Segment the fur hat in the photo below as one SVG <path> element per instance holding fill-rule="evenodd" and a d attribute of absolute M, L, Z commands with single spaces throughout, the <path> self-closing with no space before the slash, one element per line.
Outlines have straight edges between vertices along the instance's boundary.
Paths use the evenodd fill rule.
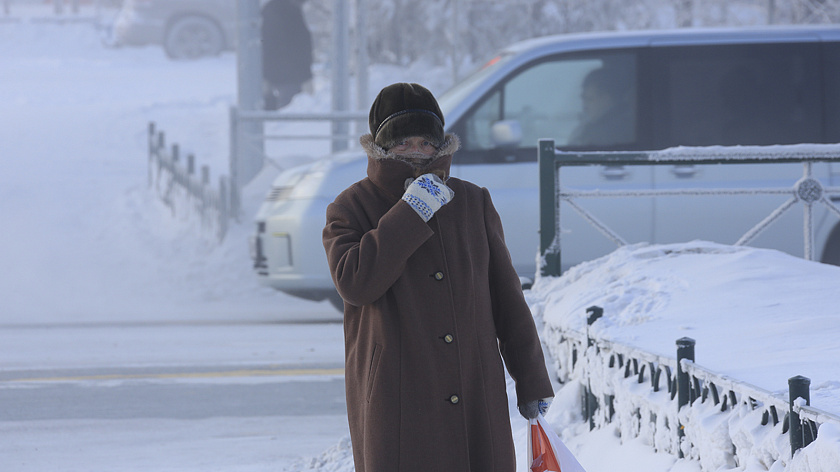
<path fill-rule="evenodd" d="M 389 149 L 404 139 L 413 136 L 419 136 L 428 140 L 437 147 L 441 146 L 444 141 L 444 118 L 436 100 L 430 91 L 421 85 L 414 83 L 395 83 L 384 88 L 380 91 L 373 103 L 369 115 L 369 127 L 375 143 L 385 149 Z"/>

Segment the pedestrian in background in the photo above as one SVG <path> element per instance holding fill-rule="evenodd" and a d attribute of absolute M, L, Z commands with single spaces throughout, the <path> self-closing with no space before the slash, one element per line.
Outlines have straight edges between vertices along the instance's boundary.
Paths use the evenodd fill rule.
<path fill-rule="evenodd" d="M 384 88 L 375 99 L 369 114 L 370 133 L 360 139 L 368 157 L 367 177 L 347 188 L 328 206 L 323 239 L 333 280 L 344 301 L 347 406 L 356 472 L 459 471 L 512 472 L 516 469 L 504 370 L 505 365 L 515 381 L 518 404 L 523 417 L 534 417 L 546 409 L 553 394 L 536 328 L 504 241 L 501 222 L 486 188 L 449 176 L 453 155 L 461 145 L 457 136 L 443 133 L 444 117 L 432 93 L 418 84 L 398 83 Z"/>
<path fill-rule="evenodd" d="M 287 106 L 294 96 L 302 91 L 305 83 L 312 79 L 311 65 L 313 61 L 311 33 L 306 24 L 302 9 L 305 0 L 270 0 L 262 8 L 261 40 L 264 86 L 264 106 L 266 110 L 276 110 Z"/>

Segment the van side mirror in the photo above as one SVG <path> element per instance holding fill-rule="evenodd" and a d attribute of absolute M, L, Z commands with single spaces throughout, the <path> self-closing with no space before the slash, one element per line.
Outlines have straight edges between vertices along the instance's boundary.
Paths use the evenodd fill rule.
<path fill-rule="evenodd" d="M 491 128 L 491 131 L 493 143 L 497 148 L 513 148 L 518 147 L 522 140 L 522 129 L 518 120 L 501 120 L 494 123 Z"/>

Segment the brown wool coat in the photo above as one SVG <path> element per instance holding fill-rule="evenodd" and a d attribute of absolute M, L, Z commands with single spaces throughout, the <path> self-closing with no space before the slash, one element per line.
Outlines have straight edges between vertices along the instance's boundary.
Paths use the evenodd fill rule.
<path fill-rule="evenodd" d="M 504 242 L 501 222 L 487 190 L 453 177 L 446 182 L 455 195 L 427 224 L 402 199 L 405 180 L 415 174 L 408 163 L 393 159 L 367 135 L 361 140 L 369 156 L 368 177 L 344 190 L 328 208 L 323 240 L 334 282 L 345 303 L 344 324 L 346 348 L 346 396 L 356 472 L 494 472 L 514 472 L 515 462 L 504 373 L 505 364 L 515 382 L 519 403 L 553 395 L 536 329 Z M 450 135 L 428 170 L 441 169 L 448 175 L 452 155 L 459 145 L 457 137 Z"/>

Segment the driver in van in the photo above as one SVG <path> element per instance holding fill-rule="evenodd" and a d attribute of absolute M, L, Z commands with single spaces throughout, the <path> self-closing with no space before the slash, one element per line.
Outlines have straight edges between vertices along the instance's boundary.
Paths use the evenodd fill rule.
<path fill-rule="evenodd" d="M 515 379 L 519 413 L 531 419 L 546 410 L 553 393 L 535 324 L 505 244 L 501 221 L 487 189 L 450 176 L 450 164 L 461 143 L 456 135 L 444 133 L 444 117 L 432 93 L 418 84 L 399 83 L 384 87 L 375 100 L 369 114 L 370 133 L 360 139 L 368 155 L 367 177 L 347 188 L 328 206 L 323 241 L 333 281 L 344 302 L 347 410 L 356 471 L 483 471 L 512 472 L 516 469 L 504 369 Z"/>
<path fill-rule="evenodd" d="M 582 109 L 577 127 L 571 133 L 568 144 L 574 146 L 605 146 L 630 143 L 635 139 L 634 133 L 635 125 L 633 115 L 633 108 L 631 104 L 631 86 L 626 77 L 619 74 L 617 70 L 605 67 L 591 70 L 582 81 L 581 90 Z"/>

